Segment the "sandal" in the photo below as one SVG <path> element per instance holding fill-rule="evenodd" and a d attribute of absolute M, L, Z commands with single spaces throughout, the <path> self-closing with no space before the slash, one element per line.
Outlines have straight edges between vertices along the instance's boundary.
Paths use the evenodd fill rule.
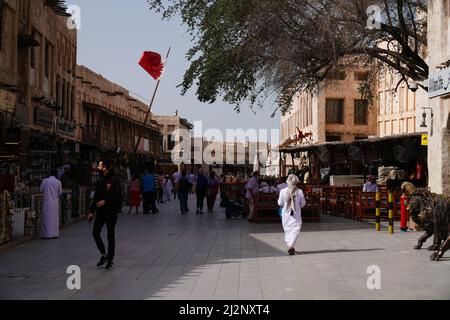
<path fill-rule="evenodd" d="M 295 255 L 295 249 L 294 248 L 290 248 L 288 251 L 288 254 L 291 255 Z"/>

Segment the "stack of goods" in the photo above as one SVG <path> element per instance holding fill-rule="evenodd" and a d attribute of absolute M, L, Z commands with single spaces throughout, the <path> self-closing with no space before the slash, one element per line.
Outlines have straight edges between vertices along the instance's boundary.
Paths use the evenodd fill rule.
<path fill-rule="evenodd" d="M 13 230 L 13 220 L 12 222 L 13 214 L 13 210 L 14 206 L 11 198 L 11 194 L 5 190 L 0 195 L 0 245 L 10 241 L 12 236 Z"/>

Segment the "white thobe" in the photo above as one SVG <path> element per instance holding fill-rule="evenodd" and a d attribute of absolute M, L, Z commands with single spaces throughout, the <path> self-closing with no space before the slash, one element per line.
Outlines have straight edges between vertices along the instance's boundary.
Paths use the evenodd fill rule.
<path fill-rule="evenodd" d="M 170 201 L 171 197 L 171 195 L 173 187 L 172 182 L 169 180 L 167 180 L 164 184 L 163 190 L 164 192 L 163 196 L 164 196 L 163 200 L 166 201 Z"/>
<path fill-rule="evenodd" d="M 295 244 L 299 236 L 301 230 L 302 224 L 301 209 L 306 205 L 306 201 L 303 193 L 300 189 L 297 191 L 297 195 L 295 199 L 295 209 L 297 210 L 292 210 L 293 212 L 286 214 L 287 209 L 286 194 L 288 190 L 286 187 L 285 189 L 281 190 L 278 201 L 278 205 L 282 208 L 282 221 L 283 227 L 285 234 L 285 242 L 289 248 L 294 247 Z"/>
<path fill-rule="evenodd" d="M 59 237 L 59 198 L 62 193 L 62 187 L 61 182 L 53 176 L 46 179 L 44 179 L 40 187 L 40 190 L 43 194 L 44 198 L 43 207 L 43 211 L 41 223 L 41 238 L 52 238 Z"/>

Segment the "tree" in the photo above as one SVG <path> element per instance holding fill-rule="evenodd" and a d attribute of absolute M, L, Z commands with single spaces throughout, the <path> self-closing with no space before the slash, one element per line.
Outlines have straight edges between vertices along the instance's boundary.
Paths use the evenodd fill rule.
<path fill-rule="evenodd" d="M 216 0 L 148 0 L 151 9 L 161 13 L 166 20 L 180 14 L 192 37 L 193 45 L 186 55 L 191 63 L 180 85 L 184 94 L 196 84 L 197 90 L 196 95 L 200 101 L 213 103 L 218 98 L 235 105 L 238 112 L 243 102 L 249 101 L 252 106 L 262 105 L 267 97 L 276 94 L 279 109 L 283 113 L 290 109 L 293 97 L 301 90 L 313 91 L 333 72 L 353 60 L 372 65 L 375 71 L 382 65 L 387 65 L 399 73 L 402 82 L 415 81 L 419 82 L 428 78 L 429 68 L 425 61 L 427 0 Z M 362 93 L 367 92 L 372 76 L 361 88 Z"/>

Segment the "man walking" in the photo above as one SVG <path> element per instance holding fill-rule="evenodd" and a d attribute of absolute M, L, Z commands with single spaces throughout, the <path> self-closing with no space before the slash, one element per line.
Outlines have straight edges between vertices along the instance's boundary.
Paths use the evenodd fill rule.
<path fill-rule="evenodd" d="M 62 193 L 62 185 L 60 181 L 56 178 L 57 174 L 57 170 L 54 170 L 49 178 L 44 179 L 40 187 L 40 191 L 43 193 L 44 199 L 42 220 L 41 227 L 41 239 L 55 239 L 59 237 L 59 198 Z"/>
<path fill-rule="evenodd" d="M 208 186 L 208 181 L 207 177 L 203 174 L 203 169 L 200 169 L 196 184 L 197 207 L 196 215 L 197 214 L 204 214 L 203 209 L 204 203 L 204 199 L 205 199 Z"/>
<path fill-rule="evenodd" d="M 156 195 L 155 182 L 155 176 L 153 173 L 153 169 L 150 173 L 150 170 L 146 169 L 145 171 L 145 175 L 143 179 L 143 206 L 144 214 L 149 214 L 150 209 L 151 210 L 153 215 L 154 214 L 160 211 L 156 208 L 156 203 L 155 205 L 156 200 L 155 193 Z"/>
<path fill-rule="evenodd" d="M 174 198 L 175 200 L 178 192 L 178 184 L 182 177 L 180 172 L 178 171 L 177 171 L 172 174 L 173 187 L 174 185 L 173 192 L 174 194 Z"/>
<path fill-rule="evenodd" d="M 88 216 L 88 221 L 90 222 L 95 218 L 93 234 L 96 244 L 101 254 L 100 262 L 96 265 L 99 267 L 102 266 L 106 263 L 106 269 L 110 269 L 112 267 L 115 253 L 115 228 L 117 220 L 117 214 L 121 211 L 122 199 L 121 185 L 119 179 L 114 173 L 112 162 L 106 161 L 101 161 L 99 164 L 97 169 L 102 176 L 97 184 L 93 201 Z M 108 253 L 106 253 L 106 249 L 101 237 L 101 232 L 104 225 L 107 227 Z"/>

